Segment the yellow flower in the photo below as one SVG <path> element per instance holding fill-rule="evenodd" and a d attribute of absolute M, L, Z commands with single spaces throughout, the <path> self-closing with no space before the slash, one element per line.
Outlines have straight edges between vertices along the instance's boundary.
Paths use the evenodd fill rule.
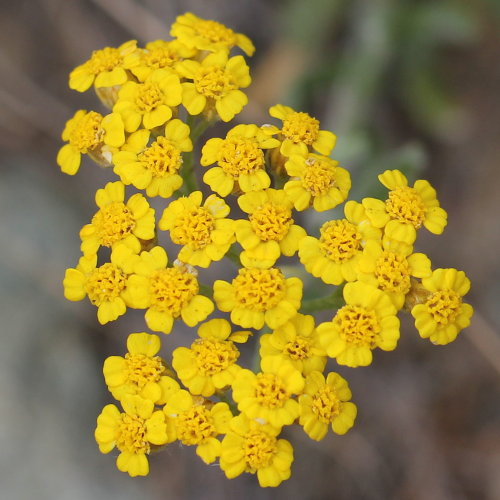
<path fill-rule="evenodd" d="M 193 147 L 189 134 L 191 129 L 179 119 L 173 119 L 166 124 L 164 134 L 157 137 L 151 145 L 147 146 L 150 138 L 150 131 L 142 129 L 130 135 L 121 150 L 113 155 L 114 171 L 125 184 L 131 184 L 140 189 L 145 190 L 148 197 L 160 196 L 166 198 L 171 197 L 174 192 L 182 186 L 183 178 L 178 174 L 183 162 L 182 153 L 192 151 Z"/>
<path fill-rule="evenodd" d="M 435 344 L 442 345 L 447 344 L 455 340 L 459 332 L 469 326 L 473 311 L 471 304 L 463 303 L 462 298 L 470 289 L 470 281 L 463 272 L 455 269 L 435 269 L 431 276 L 422 279 L 422 289 L 426 292 L 424 302 L 416 305 L 411 309 L 411 313 L 415 319 L 415 325 L 422 338 L 428 338 Z"/>
<path fill-rule="evenodd" d="M 336 137 L 331 131 L 320 130 L 320 122 L 306 113 L 302 112 L 297 112 L 290 107 L 278 104 L 270 108 L 269 112 L 271 116 L 280 119 L 283 123 L 281 129 L 271 126 L 266 127 L 269 134 L 274 134 L 278 133 L 282 139 L 280 150 L 281 154 L 287 157 L 295 154 L 306 156 L 312 150 L 316 151 L 322 155 L 329 156 L 334 147 L 336 142 Z"/>
<path fill-rule="evenodd" d="M 317 328 L 321 344 L 326 351 L 329 357 L 335 358 L 338 364 L 353 367 L 370 365 L 372 361 L 372 350 L 378 347 L 386 351 L 394 350 L 400 335 L 399 330 L 399 320 L 396 316 L 396 309 L 387 294 L 372 286 L 361 282 L 354 282 L 345 285 L 343 292 L 346 305 L 339 309 L 332 321 L 320 324 Z"/>
<path fill-rule="evenodd" d="M 99 113 L 92 111 L 79 110 L 67 123 L 62 134 L 62 139 L 67 143 L 58 151 L 57 162 L 63 172 L 70 175 L 76 174 L 80 167 L 82 154 L 87 154 L 95 161 L 104 166 L 110 166 L 111 155 L 114 148 L 120 147 L 125 141 L 124 126 L 120 115 L 112 113 L 104 117 Z"/>
<path fill-rule="evenodd" d="M 299 247 L 299 257 L 306 270 L 314 276 L 322 279 L 325 283 L 338 285 L 346 281 L 355 281 L 357 277 L 358 266 L 363 250 L 363 244 L 370 239 L 381 240 L 381 230 L 371 226 L 366 217 L 363 207 L 355 202 L 350 201 L 344 206 L 345 219 L 333 220 L 324 223 L 320 229 L 320 239 L 308 236 L 301 241 Z"/>
<path fill-rule="evenodd" d="M 216 52 L 220 50 L 229 50 L 235 46 L 240 47 L 249 57 L 253 54 L 255 49 L 250 39 L 244 35 L 233 31 L 222 24 L 215 21 L 202 19 L 189 12 L 177 17 L 171 28 L 170 35 L 175 37 L 188 47 L 193 47 L 201 51 L 205 51 Z"/>
<path fill-rule="evenodd" d="M 133 333 L 128 336 L 127 343 L 128 352 L 124 357 L 118 356 L 110 356 L 104 361 L 103 373 L 108 388 L 115 399 L 122 400 L 126 394 L 139 395 L 144 399 L 148 399 L 157 404 L 165 404 L 172 393 L 180 390 L 179 384 L 169 376 L 163 359 L 157 355 L 162 343 L 158 336 L 144 333 Z"/>
<path fill-rule="evenodd" d="M 384 291 L 398 310 L 403 307 L 406 295 L 409 291 L 411 286 L 411 277 L 425 278 L 431 275 L 431 260 L 423 253 L 412 253 L 411 247 L 397 242 L 392 242 L 369 240 L 366 244 L 358 264 L 358 280 L 370 284 Z"/>
<path fill-rule="evenodd" d="M 286 278 L 278 268 L 265 269 L 251 268 L 241 268 L 237 277 L 230 283 L 220 280 L 214 282 L 214 299 L 219 309 L 224 312 L 231 312 L 231 321 L 235 324 L 247 328 L 261 329 L 266 324 L 271 328 L 277 328 L 283 324 L 295 315 L 301 304 L 303 284 L 299 278 L 294 277 Z"/>
<path fill-rule="evenodd" d="M 192 343 L 190 348 L 179 347 L 174 350 L 172 364 L 179 378 L 192 394 L 208 397 L 212 396 L 216 391 L 231 385 L 234 378 L 241 368 L 236 363 L 240 354 L 234 343 L 245 342 L 251 332 L 236 332 L 232 334 L 230 323 L 223 319 L 213 319 L 201 325 L 198 330 L 198 338 Z"/>
<path fill-rule="evenodd" d="M 93 51 L 91 58 L 81 65 L 77 67 L 70 73 L 69 80 L 69 87 L 80 92 L 85 92 L 93 83 L 96 88 L 103 87 L 111 87 L 124 84 L 128 79 L 127 70 L 130 67 L 124 63 L 124 58 L 137 50 L 136 44 L 136 40 L 131 40 L 116 48 L 107 47 L 100 50 Z"/>
<path fill-rule="evenodd" d="M 209 139 L 202 149 L 201 165 L 208 166 L 217 163 L 217 165 L 206 172 L 203 179 L 216 193 L 222 196 L 226 196 L 239 187 L 243 192 L 256 191 L 270 187 L 271 181 L 265 170 L 264 149 L 275 148 L 279 141 L 267 136 L 257 125 L 237 125 L 228 132 L 225 139 L 219 138 Z"/>
<path fill-rule="evenodd" d="M 163 412 L 159 410 L 155 411 L 153 401 L 145 400 L 138 396 L 126 395 L 121 402 L 125 413 L 120 413 L 119 409 L 113 404 L 106 405 L 97 419 L 97 426 L 95 432 L 95 438 L 102 453 L 108 453 L 116 447 L 120 452 L 116 462 L 117 468 L 133 477 L 138 476 L 146 476 L 149 472 L 149 465 L 147 457 L 152 450 L 152 446 L 163 445 L 175 441 L 175 431 L 172 424 L 167 421 Z"/>
<path fill-rule="evenodd" d="M 413 187 L 409 187 L 407 179 L 399 170 L 388 170 L 378 176 L 381 183 L 389 189 L 389 197 L 385 202 L 374 198 L 366 198 L 362 200 L 367 216 L 375 227 L 384 228 L 387 238 L 410 245 L 414 243 L 416 236 L 416 230 L 423 225 L 433 234 L 441 234 L 447 223 L 447 214 L 439 205 L 434 188 L 425 180 L 417 180 Z"/>
<path fill-rule="evenodd" d="M 143 83 L 128 81 L 120 89 L 117 101 L 113 108 L 114 112 L 122 114 L 126 132 L 135 132 L 142 124 L 145 129 L 151 130 L 163 125 L 172 117 L 172 107 L 178 106 L 182 100 L 182 91 L 179 76 L 170 70 L 160 69 L 151 73 Z"/>
<path fill-rule="evenodd" d="M 242 55 L 229 58 L 226 52 L 222 51 L 207 55 L 201 62 L 190 60 L 185 60 L 177 64 L 177 70 L 180 75 L 192 81 L 182 83 L 182 103 L 190 115 L 198 115 L 203 112 L 210 121 L 217 115 L 225 122 L 232 120 L 243 108 L 248 102 L 247 96 L 239 89 L 248 87 L 252 83 L 248 68 Z"/>
<path fill-rule="evenodd" d="M 293 448 L 287 440 L 276 438 L 280 431 L 269 425 L 262 425 L 248 418 L 244 415 L 239 415 L 230 421 L 230 430 L 223 439 L 221 445 L 220 466 L 227 478 L 232 479 L 245 472 L 256 474 L 261 487 L 276 487 L 283 481 L 289 478 L 291 474 L 290 468 L 293 461 Z"/>
<path fill-rule="evenodd" d="M 126 204 L 124 203 L 125 187 L 121 181 L 107 183 L 105 187 L 96 191 L 95 200 L 99 209 L 93 217 L 91 223 L 84 226 L 79 233 L 82 241 L 81 248 L 84 255 L 95 254 L 101 246 L 112 247 L 118 244 L 124 244 L 132 249 L 137 253 L 141 250 L 141 240 L 149 241 L 155 237 L 155 216 L 154 209 L 150 207 L 147 201 L 142 194 L 138 193 L 129 198 Z"/>
<path fill-rule="evenodd" d="M 323 349 L 319 343 L 319 337 L 315 328 L 314 317 L 309 315 L 298 314 L 290 320 L 270 334 L 265 334 L 260 337 L 260 358 L 264 359 L 271 356 L 276 356 L 281 360 L 285 360 L 291 362 L 293 366 L 303 374 L 306 375 L 314 370 L 323 371 L 326 363 L 326 357 Z"/>
<path fill-rule="evenodd" d="M 306 156 L 292 155 L 285 165 L 286 171 L 292 177 L 283 187 L 289 198 L 293 200 L 295 209 L 301 211 L 313 206 L 316 211 L 325 211 L 335 207 L 346 200 L 351 186 L 351 179 L 348 171 L 338 166 L 338 162 L 327 157 L 311 153 Z"/>
<path fill-rule="evenodd" d="M 166 334 L 171 332 L 174 319 L 181 317 L 184 322 L 191 327 L 204 320 L 213 311 L 214 306 L 211 300 L 199 294 L 199 286 L 195 271 L 187 266 L 174 263 L 174 267 L 167 267 L 168 259 L 166 252 L 162 247 L 156 246 L 150 251 L 140 253 L 140 261 L 135 268 L 135 273 L 129 279 L 130 298 L 132 307 L 141 309 L 146 308 L 145 319 L 149 328 L 154 331 L 160 331 Z"/>
<path fill-rule="evenodd" d="M 344 434 L 353 426 L 357 413 L 357 407 L 350 401 L 351 393 L 347 381 L 336 373 L 330 372 L 326 378 L 318 371 L 313 371 L 306 378 L 304 393 L 299 396 L 300 414 L 299 423 L 310 438 L 314 440 L 319 441 L 324 438 L 330 426 L 335 434 Z"/>
<path fill-rule="evenodd" d="M 282 190 L 269 189 L 261 191 L 253 192 L 242 195 L 238 198 L 238 204 L 243 211 L 249 214 L 249 220 L 236 220 L 236 239 L 245 250 L 240 255 L 241 262 L 246 267 L 260 267 L 267 268 L 273 266 L 280 255 L 291 256 L 297 252 L 300 242 L 307 234 L 303 228 L 295 224 L 292 215 L 292 208 L 293 204 Z"/>
<path fill-rule="evenodd" d="M 138 257 L 130 248 L 123 245 L 118 245 L 111 251 L 111 261 L 96 268 L 97 260 L 97 255 L 82 256 L 76 268 L 67 269 L 63 282 L 65 298 L 71 301 L 79 301 L 88 296 L 90 302 L 98 308 L 97 317 L 100 325 L 115 320 L 126 312 L 126 307 L 130 305 L 127 288 L 129 275 L 133 272 L 134 265 Z"/>
<path fill-rule="evenodd" d="M 227 403 L 221 402 L 215 404 L 198 396 L 192 396 L 188 391 L 180 390 L 171 397 L 164 408 L 164 412 L 168 419 L 173 422 L 178 440 L 185 445 L 196 446 L 196 454 L 207 464 L 213 463 L 220 454 L 221 443 L 216 436 L 224 434 L 228 431 L 232 413 Z"/>
<path fill-rule="evenodd" d="M 206 268 L 214 261 L 218 261 L 222 259 L 234 241 L 234 220 L 226 218 L 230 210 L 229 206 L 220 198 L 213 194 L 207 197 L 202 207 L 202 191 L 194 191 L 187 197 L 182 197 L 172 202 L 164 211 L 159 223 L 159 229 L 170 231 L 170 237 L 175 244 L 183 245 L 177 258 L 185 263 Z"/>

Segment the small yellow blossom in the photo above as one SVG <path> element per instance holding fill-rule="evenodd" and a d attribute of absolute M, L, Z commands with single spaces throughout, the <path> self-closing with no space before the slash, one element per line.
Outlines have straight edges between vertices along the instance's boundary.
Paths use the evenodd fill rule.
<path fill-rule="evenodd" d="M 245 342 L 251 332 L 236 332 L 232 334 L 230 323 L 223 319 L 213 319 L 201 325 L 198 330 L 198 338 L 192 343 L 190 348 L 178 347 L 173 352 L 172 365 L 179 378 L 192 394 L 210 397 L 217 391 L 230 385 L 241 368 L 237 363 L 240 353 L 234 343 Z"/>
<path fill-rule="evenodd" d="M 344 434 L 353 426 L 357 413 L 357 408 L 350 400 L 352 395 L 346 380 L 336 373 L 330 372 L 325 379 L 324 375 L 318 371 L 313 371 L 306 378 L 304 392 L 299 396 L 300 414 L 299 423 L 310 438 L 317 441 L 323 439 L 330 426 L 335 434 Z"/>
<path fill-rule="evenodd" d="M 163 359 L 157 355 L 162 343 L 158 336 L 144 333 L 133 333 L 128 336 L 127 343 L 128 352 L 124 357 L 118 356 L 110 356 L 104 361 L 103 373 L 108 388 L 115 399 L 122 400 L 126 394 L 139 395 L 144 399 L 148 399 L 157 404 L 165 404 L 172 393 L 180 390 L 179 384 L 169 376 Z"/>
<path fill-rule="evenodd" d="M 217 162 L 217 166 L 211 168 L 205 173 L 203 180 L 219 195 L 226 196 L 239 188 L 242 192 L 256 191 L 270 187 L 271 180 L 265 169 L 264 149 L 272 148 L 279 144 L 277 140 L 267 136 L 257 125 L 237 125 L 228 132 L 225 139 L 219 138 L 209 139 L 202 149 L 201 165 L 208 166 Z"/>
<path fill-rule="evenodd" d="M 209 195 L 202 206 L 202 191 L 194 191 L 187 197 L 182 197 L 172 202 L 164 211 L 159 223 L 159 229 L 168 230 L 173 243 L 183 246 L 178 255 L 180 261 L 194 266 L 209 267 L 212 261 L 218 261 L 222 259 L 234 241 L 234 221 L 227 218 L 230 208 L 223 200 L 214 194 Z"/>
<path fill-rule="evenodd" d="M 460 331 L 468 326 L 474 310 L 471 305 L 463 302 L 462 297 L 470 290 L 470 281 L 463 272 L 455 269 L 435 269 L 431 276 L 422 279 L 422 290 L 425 294 L 425 300 L 412 308 L 411 313 L 415 320 L 415 325 L 421 337 L 430 339 L 434 344 L 443 345 L 454 341 Z"/>
<path fill-rule="evenodd" d="M 91 223 L 84 226 L 79 233 L 82 241 L 81 248 L 84 255 L 95 254 L 101 246 L 113 248 L 116 244 L 125 244 L 137 253 L 141 250 L 141 240 L 147 241 L 155 238 L 155 213 L 142 194 L 138 193 L 129 198 L 126 204 L 124 203 L 125 187 L 121 181 L 107 183 L 105 187 L 96 191 L 95 200 L 99 209 L 93 217 Z"/>
<path fill-rule="evenodd" d="M 199 294 L 199 286 L 195 271 L 187 266 L 174 263 L 174 267 L 167 267 L 168 259 L 166 252 L 162 247 L 157 246 L 148 252 L 144 251 L 140 255 L 140 260 L 135 267 L 135 273 L 129 279 L 129 288 L 132 307 L 142 309 L 146 308 L 145 319 L 149 328 L 154 331 L 159 331 L 167 334 L 171 332 L 174 320 L 180 317 L 189 326 L 194 326 L 205 319 L 213 311 L 214 306 L 211 300 Z"/>
<path fill-rule="evenodd" d="M 255 49 L 250 39 L 244 35 L 233 31 L 222 24 L 212 20 L 204 20 L 189 12 L 177 17 L 171 28 L 170 34 L 189 47 L 193 47 L 201 51 L 205 51 L 216 52 L 222 50 L 230 51 L 235 46 L 241 48 L 249 57 L 253 54 Z"/>
<path fill-rule="evenodd" d="M 102 453 L 108 453 L 116 447 L 120 453 L 117 458 L 116 463 L 118 469 L 123 472 L 127 472 L 130 476 L 146 476 L 149 472 L 149 465 L 147 457 L 154 447 L 175 441 L 175 432 L 172 422 L 170 424 L 161 410 L 155 411 L 154 404 L 151 400 L 145 400 L 138 396 L 126 395 L 121 402 L 124 410 L 122 414 L 115 405 L 110 404 L 105 407 L 97 419 L 97 426 L 95 432 L 95 438 Z"/>
<path fill-rule="evenodd" d="M 241 111 L 248 101 L 247 96 L 239 89 L 248 87 L 251 82 L 248 68 L 243 57 L 239 56 L 228 58 L 227 52 L 221 51 L 207 56 L 200 62 L 192 60 L 185 60 L 177 64 L 178 73 L 192 82 L 182 82 L 182 103 L 190 115 L 198 115 L 203 112 L 210 122 L 217 114 L 223 122 L 228 122 Z"/>
<path fill-rule="evenodd" d="M 351 186 L 351 179 L 348 171 L 338 166 L 338 162 L 327 157 L 311 153 L 306 156 L 292 155 L 285 165 L 286 171 L 292 177 L 284 186 L 285 191 L 290 199 L 293 200 L 295 209 L 301 211 L 313 206 L 316 211 L 320 212 L 332 209 L 346 200 Z"/>
<path fill-rule="evenodd" d="M 232 479 L 245 472 L 256 474 L 261 487 L 276 487 L 283 481 L 288 479 L 291 474 L 290 468 L 293 461 L 293 448 L 287 440 L 276 438 L 280 431 L 270 425 L 262 425 L 244 415 L 239 415 L 230 421 L 230 430 L 223 439 L 221 445 L 220 466 L 227 478 Z"/>
<path fill-rule="evenodd" d="M 260 354 L 261 360 L 270 356 L 276 356 L 283 360 L 291 362 L 293 366 L 305 375 L 315 370 L 323 371 L 326 363 L 326 357 L 323 349 L 319 343 L 319 337 L 315 328 L 314 316 L 298 314 L 290 320 L 270 334 L 265 334 L 260 337 Z"/>
<path fill-rule="evenodd" d="M 322 279 L 325 283 L 338 285 L 346 281 L 353 281 L 357 280 L 358 265 L 363 253 L 363 244 L 370 239 L 381 240 L 381 230 L 373 227 L 367 220 L 364 209 L 361 205 L 350 201 L 344 206 L 345 219 L 327 221 L 320 227 L 320 239 L 308 236 L 301 240 L 299 247 L 299 257 L 306 270 L 314 276 Z"/>
<path fill-rule="evenodd" d="M 261 329 L 266 324 L 271 328 L 277 328 L 294 316 L 300 307 L 302 296 L 302 281 L 297 277 L 286 278 L 278 268 L 263 269 L 255 268 L 241 268 L 237 277 L 230 283 L 220 280 L 216 280 L 213 287 L 214 291 L 214 299 L 219 309 L 224 312 L 231 312 L 231 321 L 235 324 L 247 328 Z"/>
<path fill-rule="evenodd" d="M 353 367 L 370 365 L 372 361 L 372 350 L 378 347 L 386 351 L 394 350 L 400 335 L 399 329 L 400 323 L 396 315 L 396 309 L 387 294 L 372 286 L 361 282 L 354 282 L 345 284 L 343 292 L 346 305 L 339 309 L 331 322 L 324 322 L 317 327 L 321 344 L 329 357 L 335 358 L 338 364 Z"/>
<path fill-rule="evenodd" d="M 238 204 L 243 211 L 249 214 L 248 220 L 236 220 L 236 239 L 245 250 L 239 255 L 242 263 L 245 267 L 258 267 L 267 268 L 273 266 L 280 255 L 291 256 L 297 252 L 300 242 L 307 234 L 303 228 L 295 224 L 292 215 L 293 204 L 283 190 L 268 189 L 260 191 L 247 193 L 238 197 Z"/>
<path fill-rule="evenodd" d="M 196 446 L 196 454 L 207 464 L 213 463 L 220 455 L 221 443 L 216 437 L 229 431 L 229 423 L 233 416 L 227 403 L 221 402 L 215 404 L 198 396 L 193 396 L 187 391 L 181 390 L 170 397 L 164 408 L 165 414 L 175 427 L 177 439 L 185 445 Z"/>

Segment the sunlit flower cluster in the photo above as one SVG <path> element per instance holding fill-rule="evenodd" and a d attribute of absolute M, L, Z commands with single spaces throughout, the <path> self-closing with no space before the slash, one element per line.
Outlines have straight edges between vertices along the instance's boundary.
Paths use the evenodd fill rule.
<path fill-rule="evenodd" d="M 80 110 L 66 123 L 57 162 L 64 174 L 76 175 L 85 156 L 108 168 L 109 180 L 95 195 L 97 210 L 86 218 L 80 231 L 81 255 L 75 267 L 66 270 L 63 295 L 72 302 L 87 299 L 97 310 L 98 323 L 106 324 L 134 309 L 141 311 L 148 331 L 128 335 L 125 354 L 107 357 L 103 366 L 104 381 L 117 404 L 106 405 L 97 419 L 95 438 L 102 454 L 117 449 L 116 468 L 133 476 L 148 475 L 150 455 L 175 442 L 192 447 L 204 463 L 217 464 L 229 479 L 244 473 L 255 474 L 261 487 L 275 487 L 291 476 L 293 445 L 280 435 L 287 426 L 298 425 L 311 440 L 319 441 L 329 434 L 344 435 L 354 424 L 357 413 L 348 382 L 335 371 L 335 364 L 350 367 L 370 366 L 378 349 L 394 351 L 400 336 L 400 314 L 410 313 L 420 336 L 436 344 L 449 344 L 470 322 L 473 307 L 462 301 L 471 284 L 463 271 L 433 268 L 430 258 L 414 249 L 420 228 L 441 235 L 448 219 L 428 181 L 410 182 L 400 170 L 387 170 L 377 176 L 388 195 L 347 201 L 351 188 L 350 170 L 335 158 L 336 136 L 311 115 L 278 103 L 269 109 L 270 124 L 231 124 L 221 138 L 208 131 L 217 121 L 231 122 L 247 105 L 245 90 L 252 81 L 245 57 L 255 52 L 251 39 L 219 23 L 187 13 L 178 17 L 170 29 L 171 41 L 157 40 L 140 47 L 134 41 L 94 51 L 90 59 L 71 71 L 68 86 L 80 93 L 92 88 L 109 113 Z M 327 320 L 320 322 L 314 313 L 327 310 Z"/>

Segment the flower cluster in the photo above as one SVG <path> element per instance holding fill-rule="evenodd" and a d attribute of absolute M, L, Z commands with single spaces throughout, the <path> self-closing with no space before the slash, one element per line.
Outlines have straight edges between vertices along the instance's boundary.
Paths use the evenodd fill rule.
<path fill-rule="evenodd" d="M 448 344 L 469 324 L 473 308 L 462 301 L 471 284 L 462 270 L 433 268 L 429 257 L 413 250 L 417 235 L 422 226 L 435 235 L 443 232 L 448 218 L 429 182 L 418 179 L 412 187 L 401 171 L 388 169 L 377 177 L 388 192 L 386 199 L 347 200 L 351 186 L 350 172 L 331 157 L 337 138 L 310 115 L 279 104 L 268 110 L 276 125 L 237 124 L 222 137 L 202 136 L 217 121 L 230 122 L 248 102 L 244 90 L 252 82 L 244 56 L 232 54 L 239 50 L 249 57 L 255 51 L 250 39 L 220 24 L 188 13 L 177 18 L 171 29 L 171 41 L 156 40 L 142 48 L 134 41 L 94 51 L 90 59 L 70 72 L 69 87 L 82 93 L 92 87 L 109 114 L 80 110 L 66 124 L 57 161 L 63 173 L 76 175 L 85 154 L 115 175 L 95 196 L 97 211 L 80 231 L 81 256 L 76 267 L 65 271 L 64 296 L 73 302 L 87 298 L 96 308 L 100 324 L 116 320 L 130 308 L 143 310 L 147 329 L 169 335 L 180 321 L 198 332 L 163 360 L 160 336 L 145 332 L 129 334 L 126 355 L 106 358 L 103 371 L 108 390 L 120 405 L 108 404 L 98 417 L 95 438 L 103 454 L 118 449 L 117 468 L 133 476 L 149 474 L 148 455 L 176 441 L 192 447 L 206 464 L 217 462 L 229 479 L 246 472 L 257 475 L 260 486 L 277 486 L 291 475 L 293 445 L 280 436 L 284 427 L 297 424 L 313 440 L 322 440 L 330 429 L 341 436 L 353 426 L 357 412 L 347 381 L 327 365 L 366 366 L 372 362 L 374 349 L 394 350 L 400 335 L 399 313 L 410 312 L 420 335 L 435 344 Z M 323 281 L 331 293 L 321 299 L 303 297 L 306 274 Z M 327 218 L 317 233 L 301 224 L 302 212 L 324 212 Z M 225 279 L 211 280 L 206 270 L 224 258 L 230 265 Z M 240 352 L 253 346 L 255 354 L 252 369 L 240 362 Z M 318 324 L 311 311 L 332 310 L 331 320 Z M 163 210 L 159 215 L 149 203 L 158 196 Z M 166 237 L 177 250 L 169 257 L 164 247 Z M 343 205 L 343 217 L 332 217 L 329 210 Z"/>

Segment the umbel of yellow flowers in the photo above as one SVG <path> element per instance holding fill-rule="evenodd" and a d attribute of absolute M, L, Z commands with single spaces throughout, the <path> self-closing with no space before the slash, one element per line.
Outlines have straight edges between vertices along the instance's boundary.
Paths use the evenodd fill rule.
<path fill-rule="evenodd" d="M 245 91 L 252 79 L 243 54 L 251 56 L 255 50 L 250 39 L 219 23 L 187 13 L 178 17 L 171 28 L 171 40 L 156 40 L 140 48 L 135 41 L 94 51 L 88 60 L 70 72 L 69 87 L 81 93 L 92 88 L 109 112 L 78 110 L 64 127 L 57 163 L 65 174 L 77 174 L 83 154 L 110 170 L 110 181 L 94 195 L 98 210 L 80 230 L 82 254 L 75 268 L 66 270 L 63 295 L 72 302 L 87 298 L 97 309 L 97 320 L 103 325 L 126 313 L 127 308 L 143 310 L 147 329 L 169 335 L 179 322 L 198 329 L 178 347 L 162 358 L 160 336 L 146 332 L 128 334 L 126 354 L 105 359 L 103 373 L 107 387 L 120 406 L 108 404 L 97 419 L 95 438 L 103 454 L 118 448 L 117 467 L 131 476 L 148 475 L 150 455 L 176 441 L 196 448 L 196 454 L 207 464 L 217 463 L 229 479 L 244 473 L 255 474 L 261 487 L 275 487 L 291 476 L 293 445 L 279 436 L 286 426 L 299 425 L 312 440 L 321 440 L 331 431 L 342 436 L 353 426 L 357 412 L 347 380 L 330 369 L 334 362 L 351 367 L 371 365 L 376 349 L 395 350 L 400 334 L 399 314 L 412 313 L 419 335 L 435 344 L 449 344 L 470 322 L 473 307 L 462 301 L 471 284 L 462 270 L 432 268 L 431 259 L 413 248 L 422 227 L 434 234 L 442 234 L 448 218 L 429 182 L 418 179 L 412 186 L 399 170 L 386 171 L 377 176 L 387 192 L 385 199 L 366 198 L 346 202 L 351 186 L 350 172 L 331 156 L 337 138 L 313 117 L 278 103 L 268 111 L 277 124 L 233 124 L 224 137 L 212 137 L 200 142 L 201 135 L 217 121 L 231 122 L 247 103 Z M 327 219 L 318 231 L 299 224 L 299 211 L 325 212 L 343 204 L 343 216 Z M 332 290 L 322 299 L 303 297 L 305 275 L 322 281 Z M 223 259 L 230 265 L 224 279 L 211 280 L 205 270 Z M 250 343 L 256 355 L 251 369 L 240 364 L 240 353 Z M 330 310 L 331 320 L 317 324 L 313 312 Z M 157 214 L 149 201 L 160 196 L 162 212 Z M 178 255 L 167 255 L 164 245 L 170 240 Z"/>

